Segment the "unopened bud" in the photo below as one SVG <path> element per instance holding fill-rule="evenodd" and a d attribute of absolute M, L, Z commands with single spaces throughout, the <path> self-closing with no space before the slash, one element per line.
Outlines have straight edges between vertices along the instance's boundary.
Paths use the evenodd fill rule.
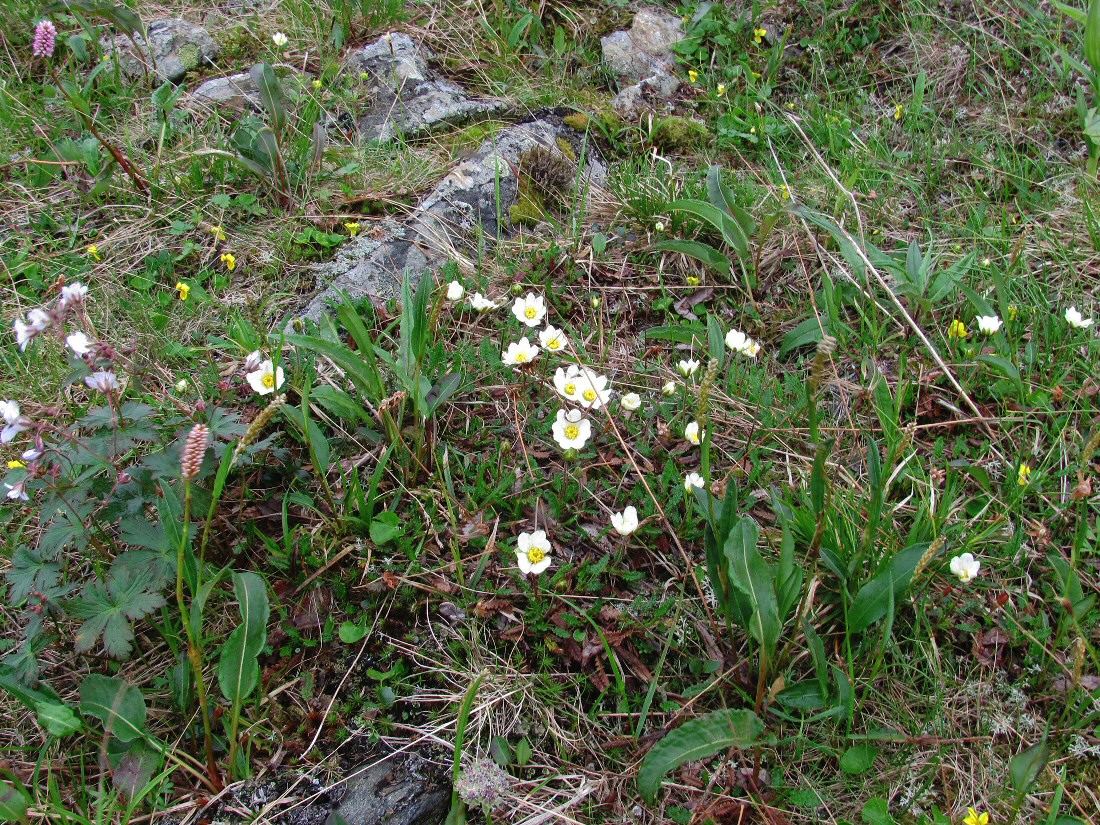
<path fill-rule="evenodd" d="M 208 428 L 202 424 L 196 424 L 189 433 L 183 449 L 181 460 L 181 474 L 185 480 L 190 480 L 197 476 L 203 460 L 207 447 L 209 436 Z"/>

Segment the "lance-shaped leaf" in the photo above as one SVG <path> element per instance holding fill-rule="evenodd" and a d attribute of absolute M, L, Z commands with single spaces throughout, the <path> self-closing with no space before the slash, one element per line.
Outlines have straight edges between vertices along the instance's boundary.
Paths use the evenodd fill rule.
<path fill-rule="evenodd" d="M 731 584 L 746 597 L 751 607 L 748 631 L 762 645 L 770 659 L 781 631 L 772 573 L 757 549 L 758 527 L 752 517 L 744 516 L 734 525 L 727 537 L 723 548 Z"/>
<path fill-rule="evenodd" d="M 259 680 L 259 669 L 258 658 L 266 639 L 266 628 L 269 615 L 269 607 L 265 584 L 262 578 L 253 572 L 234 573 L 234 588 L 241 615 L 241 623 L 230 635 L 222 648 L 218 666 L 218 681 L 223 695 L 234 704 L 242 702 L 255 688 Z"/>

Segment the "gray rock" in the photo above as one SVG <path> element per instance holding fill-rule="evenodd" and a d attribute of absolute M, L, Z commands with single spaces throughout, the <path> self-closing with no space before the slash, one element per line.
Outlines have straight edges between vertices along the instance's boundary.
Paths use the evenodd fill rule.
<path fill-rule="evenodd" d="M 633 120 L 648 111 L 667 112 L 670 108 L 669 100 L 681 86 L 680 79 L 671 74 L 661 72 L 622 89 L 611 101 L 612 108 L 624 119 Z"/>
<path fill-rule="evenodd" d="M 211 111 L 216 109 L 234 113 L 242 113 L 248 111 L 260 111 L 262 107 L 259 95 L 259 84 L 254 70 L 217 78 L 213 78 L 204 82 L 185 97 L 182 105 L 201 111 Z M 289 92 L 294 81 L 299 79 L 300 73 L 295 70 L 290 78 L 282 78 L 281 83 L 284 93 Z"/>
<path fill-rule="evenodd" d="M 185 74 L 213 61 L 219 51 L 219 47 L 204 28 L 179 18 L 162 18 L 151 21 L 147 26 L 148 40 L 135 33 L 134 38 L 140 50 L 136 50 L 129 36 L 118 35 L 104 40 L 103 45 L 116 59 L 122 72 L 129 77 L 140 77 L 146 70 L 155 72 L 161 81 L 180 81 Z"/>
<path fill-rule="evenodd" d="M 470 98 L 459 85 L 435 75 L 428 64 L 433 54 L 403 33 L 389 33 L 351 53 L 345 64 L 348 70 L 367 75 L 369 86 L 369 103 L 358 121 L 359 132 L 368 139 L 389 140 L 398 135 L 412 136 L 446 124 L 455 124 L 489 116 L 506 109 L 506 102 L 496 99 Z"/>
<path fill-rule="evenodd" d="M 685 36 L 681 18 L 661 9 L 644 8 L 637 12 L 629 30 L 615 32 L 601 39 L 603 62 L 623 81 L 637 82 L 659 73 L 669 74 L 676 61 L 671 47 Z"/>
<path fill-rule="evenodd" d="M 411 753 L 399 754 L 367 768 L 348 782 L 347 791 L 338 808 L 326 819 L 326 825 L 440 825 L 448 813 L 451 797 L 451 789 L 446 773 L 426 760 Z"/>
<path fill-rule="evenodd" d="M 471 253 L 477 237 L 492 239 L 509 230 L 508 213 L 518 196 L 519 182 L 515 173 L 525 152 L 539 146 L 565 157 L 557 141 L 563 137 L 579 140 L 576 134 L 551 117 L 509 127 L 484 142 L 472 156 L 457 166 L 426 196 L 403 223 L 384 227 L 380 237 L 358 236 L 341 248 L 334 259 L 315 268 L 322 289 L 301 315 L 314 321 L 343 293 L 354 298 L 390 299 L 399 296 L 404 270 L 416 276 L 449 260 L 451 249 Z M 602 185 L 607 173 L 590 146 L 586 149 L 587 165 L 580 180 L 583 188 Z M 498 214 L 503 218 L 504 226 L 498 224 Z"/>

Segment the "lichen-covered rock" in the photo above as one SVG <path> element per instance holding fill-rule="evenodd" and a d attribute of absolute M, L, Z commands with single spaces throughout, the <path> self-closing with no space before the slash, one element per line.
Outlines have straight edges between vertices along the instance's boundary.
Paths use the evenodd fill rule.
<path fill-rule="evenodd" d="M 452 125 L 482 118 L 504 110 L 507 104 L 501 100 L 469 97 L 459 85 L 435 75 L 430 66 L 431 52 L 403 33 L 389 33 L 351 53 L 346 62 L 346 69 L 364 75 L 368 85 L 368 104 L 358 119 L 358 129 L 365 138 L 385 141 L 400 135 L 411 136 L 447 124 Z"/>
<path fill-rule="evenodd" d="M 248 111 L 261 111 L 260 91 L 255 66 L 252 70 L 223 77 L 213 78 L 204 82 L 185 97 L 183 105 L 195 110 L 220 110 L 232 113 L 242 113 Z M 292 72 L 290 77 L 280 78 L 284 92 L 289 92 L 295 81 L 304 76 L 297 72 Z"/>
<path fill-rule="evenodd" d="M 154 72 L 160 80 L 176 82 L 182 79 L 185 74 L 213 61 L 220 49 L 206 30 L 202 27 L 179 18 L 162 18 L 151 21 L 147 26 L 147 39 L 135 33 L 133 39 L 138 44 L 136 50 L 130 36 L 116 35 L 104 41 L 104 49 L 110 52 L 124 74 L 131 78 L 140 76 L 147 71 Z"/>
<path fill-rule="evenodd" d="M 637 12 L 629 30 L 615 32 L 601 39 L 603 61 L 619 78 L 626 81 L 637 82 L 659 73 L 670 73 L 676 61 L 671 47 L 685 36 L 680 17 L 660 9 L 644 8 Z"/>
<path fill-rule="evenodd" d="M 611 101 L 612 108 L 621 117 L 627 120 L 636 120 L 642 113 L 654 111 L 661 112 L 667 111 L 671 108 L 669 100 L 681 86 L 679 79 L 673 75 L 661 72 L 622 89 Z"/>
<path fill-rule="evenodd" d="M 373 763 L 358 772 L 353 772 L 354 778 L 349 780 L 347 790 L 338 808 L 330 814 L 325 825 L 441 825 L 450 807 L 451 787 L 445 771 L 415 754 L 406 753 Z"/>
<path fill-rule="evenodd" d="M 564 139 L 575 157 L 586 157 L 586 167 L 578 177 L 583 191 L 602 184 L 607 173 L 590 146 L 579 152 L 581 137 L 553 116 L 506 128 L 484 142 L 472 156 L 455 167 L 420 203 L 404 223 L 393 222 L 375 237 L 359 236 L 343 246 L 332 261 L 319 265 L 316 271 L 321 290 L 301 315 L 315 320 L 343 294 L 356 298 L 388 299 L 398 297 L 404 270 L 416 276 L 447 261 L 451 249 L 472 254 L 478 237 L 492 239 L 512 228 L 508 216 L 519 195 L 520 182 L 515 173 L 522 165 L 521 156 L 534 149 L 560 157 L 562 163 L 574 163 L 558 141 Z"/>

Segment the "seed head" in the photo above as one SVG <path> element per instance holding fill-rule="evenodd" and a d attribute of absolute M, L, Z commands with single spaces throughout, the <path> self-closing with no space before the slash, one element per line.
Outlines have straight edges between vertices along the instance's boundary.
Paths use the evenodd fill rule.
<path fill-rule="evenodd" d="M 181 472 L 184 480 L 191 480 L 198 474 L 207 447 L 209 436 L 209 429 L 204 424 L 196 424 L 189 433 L 182 452 L 181 463 Z"/>

